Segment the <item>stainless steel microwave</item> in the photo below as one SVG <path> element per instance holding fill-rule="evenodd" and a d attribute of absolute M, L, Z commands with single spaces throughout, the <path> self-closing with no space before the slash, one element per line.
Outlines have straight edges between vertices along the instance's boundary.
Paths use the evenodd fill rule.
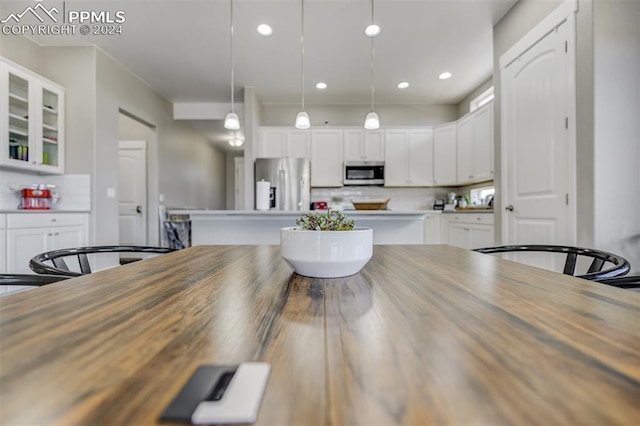
<path fill-rule="evenodd" d="M 384 185 L 384 170 L 385 166 L 384 162 L 344 162 L 343 185 Z"/>

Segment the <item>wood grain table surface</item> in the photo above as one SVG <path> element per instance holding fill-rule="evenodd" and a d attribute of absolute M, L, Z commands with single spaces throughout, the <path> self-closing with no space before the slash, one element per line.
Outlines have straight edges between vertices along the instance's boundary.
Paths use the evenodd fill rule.
<path fill-rule="evenodd" d="M 265 425 L 516 425 L 635 425 L 640 424 L 640 294 L 448 246 L 375 246 L 373 258 L 358 275 L 339 279 L 312 279 L 296 275 L 280 256 L 278 246 L 199 246 L 0 298 L 0 425 L 145 425 L 158 423 L 160 414 L 199 365 L 260 361 L 270 363 L 272 368 L 256 424 Z"/>

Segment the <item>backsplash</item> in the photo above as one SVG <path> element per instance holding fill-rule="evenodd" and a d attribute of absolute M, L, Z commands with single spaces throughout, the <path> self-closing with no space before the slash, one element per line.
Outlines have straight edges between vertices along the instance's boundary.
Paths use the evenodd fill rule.
<path fill-rule="evenodd" d="M 78 210 L 91 211 L 90 182 L 90 175 L 36 175 L 16 172 L 4 171 L 0 171 L 0 210 L 10 210 L 17 209 L 20 203 L 21 197 L 19 191 L 22 188 L 27 187 L 33 184 L 51 184 L 56 186 L 55 191 L 59 193 L 60 197 L 58 202 L 53 205 L 52 209 L 61 211 L 68 210 Z"/>
<path fill-rule="evenodd" d="M 450 192 L 459 190 L 459 188 L 449 188 L 445 187 L 431 188 L 389 188 L 374 186 L 349 186 L 340 188 L 312 188 L 311 193 L 311 201 L 327 201 L 331 207 L 336 205 L 348 208 L 352 207 L 351 202 L 352 199 L 382 199 L 391 198 L 387 207 L 392 210 L 432 210 L 435 199 L 441 198 L 446 200 L 446 196 Z"/>

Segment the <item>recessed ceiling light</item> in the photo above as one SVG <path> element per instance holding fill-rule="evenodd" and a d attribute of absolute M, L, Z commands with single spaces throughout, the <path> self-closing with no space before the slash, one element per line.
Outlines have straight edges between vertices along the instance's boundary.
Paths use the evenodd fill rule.
<path fill-rule="evenodd" d="M 272 27 L 266 24 L 260 24 L 257 28 L 257 32 L 261 35 L 266 37 L 272 35 L 273 31 Z"/>
<path fill-rule="evenodd" d="M 407 82 L 402 82 L 398 83 L 397 87 L 400 89 L 404 89 L 409 87 L 409 83 Z"/>
<path fill-rule="evenodd" d="M 317 89 L 322 90 L 326 89 L 327 88 L 327 84 L 323 82 L 318 82 L 315 86 Z"/>
<path fill-rule="evenodd" d="M 445 80 L 451 77 L 453 75 L 449 72 L 444 72 L 440 74 L 438 78 L 442 80 Z"/>
<path fill-rule="evenodd" d="M 381 31 L 381 29 L 378 25 L 374 24 L 370 24 L 372 25 L 367 26 L 364 31 L 365 35 L 369 37 L 374 37 L 378 35 Z"/>

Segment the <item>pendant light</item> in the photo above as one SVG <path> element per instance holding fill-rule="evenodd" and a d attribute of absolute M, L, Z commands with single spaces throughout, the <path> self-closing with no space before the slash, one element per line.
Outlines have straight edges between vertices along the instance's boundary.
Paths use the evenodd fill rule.
<path fill-rule="evenodd" d="M 305 111 L 304 98 L 304 0 L 302 0 L 301 3 L 301 67 L 301 111 L 297 113 L 295 121 L 295 128 L 302 129 L 306 129 L 310 128 L 310 119 L 309 114 Z"/>
<path fill-rule="evenodd" d="M 233 0 L 230 0 L 230 51 L 231 73 L 231 111 L 226 115 L 224 123 L 224 128 L 230 130 L 236 130 L 240 129 L 240 122 L 238 114 L 234 110 L 234 73 L 233 50 Z"/>
<path fill-rule="evenodd" d="M 365 129 L 372 130 L 378 129 L 380 127 L 380 123 L 378 115 L 374 110 L 374 38 L 377 33 L 371 33 L 370 37 L 371 39 L 370 71 L 371 89 L 371 111 L 367 113 L 365 118 L 364 125 Z M 371 0 L 371 23 L 370 27 L 374 25 L 374 2 L 375 1 Z"/>

